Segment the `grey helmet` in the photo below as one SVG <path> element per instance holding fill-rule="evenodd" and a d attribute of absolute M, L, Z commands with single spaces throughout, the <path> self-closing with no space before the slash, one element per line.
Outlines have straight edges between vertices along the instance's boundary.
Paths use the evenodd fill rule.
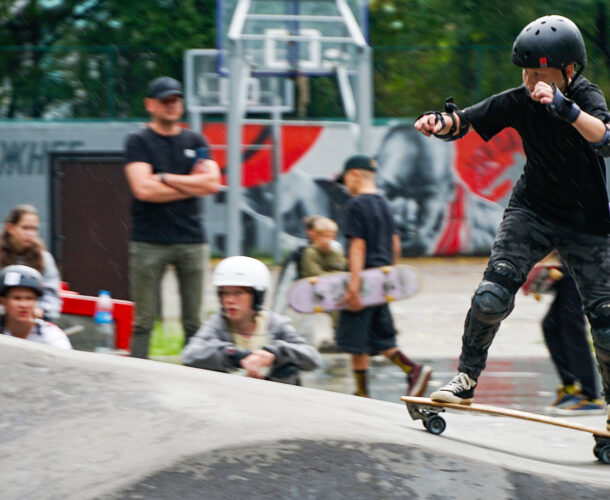
<path fill-rule="evenodd" d="M 12 288 L 19 287 L 25 287 L 34 290 L 38 296 L 42 296 L 44 289 L 42 276 L 36 269 L 23 265 L 11 265 L 4 267 L 0 273 L 0 296 L 6 296 L 7 291 Z"/>
<path fill-rule="evenodd" d="M 537 19 L 528 24 L 515 39 L 512 51 L 512 60 L 515 65 L 524 68 L 552 67 L 564 70 L 566 66 L 574 62 L 581 66 L 578 75 L 587 64 L 586 50 L 582 35 L 576 24 L 566 17 L 555 15 L 549 15 Z"/>

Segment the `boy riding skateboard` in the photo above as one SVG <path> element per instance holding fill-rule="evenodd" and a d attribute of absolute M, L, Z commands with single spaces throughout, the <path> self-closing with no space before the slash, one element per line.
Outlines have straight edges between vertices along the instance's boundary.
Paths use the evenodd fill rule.
<path fill-rule="evenodd" d="M 584 43 L 578 27 L 566 17 L 544 16 L 527 25 L 515 39 L 511 59 L 522 71 L 523 85 L 490 97 L 462 111 L 448 98 L 444 113 L 426 112 L 415 121 L 414 128 L 427 136 L 433 135 L 444 140 L 457 140 L 473 129 L 486 141 L 506 127 L 514 127 L 521 137 L 527 160 L 521 177 L 517 182 L 493 244 L 491 256 L 482 281 L 475 291 L 466 319 L 457 376 L 430 396 L 432 400 L 467 404 L 472 401 L 478 377 L 485 367 L 488 351 L 501 322 L 513 310 L 515 294 L 524 282 L 532 266 L 555 248 L 578 284 L 592 329 L 593 342 L 603 381 L 606 403 L 610 402 L 610 248 L 608 244 L 610 223 L 603 156 L 610 156 L 610 117 L 602 91 L 580 74 L 587 63 Z"/>
<path fill-rule="evenodd" d="M 362 269 L 395 264 L 400 255 L 401 243 L 394 229 L 393 220 L 389 204 L 377 191 L 375 180 L 377 165 L 375 160 L 364 155 L 355 155 L 348 159 L 337 182 L 343 183 L 351 196 L 345 208 L 345 228 L 344 233 L 349 240 L 348 260 L 350 279 L 344 299 L 349 310 L 341 312 L 336 334 L 338 352 L 350 353 L 356 384 L 356 395 L 368 397 L 368 368 L 370 356 L 379 353 L 401 368 L 407 375 L 407 395 L 418 396 L 424 393 L 432 372 L 431 367 L 414 362 L 396 347 L 396 331 L 388 304 L 363 309 L 360 298 L 361 273 Z"/>

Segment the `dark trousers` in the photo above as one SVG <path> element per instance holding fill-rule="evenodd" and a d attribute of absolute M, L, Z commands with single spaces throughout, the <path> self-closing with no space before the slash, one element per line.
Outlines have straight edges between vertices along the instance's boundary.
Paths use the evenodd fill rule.
<path fill-rule="evenodd" d="M 159 309 L 159 286 L 168 265 L 174 265 L 178 281 L 181 304 L 181 318 L 186 344 L 189 338 L 195 334 L 201 325 L 201 309 L 203 293 L 204 251 L 204 244 L 160 244 L 132 241 L 129 246 L 130 286 L 131 296 L 136 305 L 134 329 L 131 345 L 131 357 L 147 358 L 151 334 Z"/>
<path fill-rule="evenodd" d="M 493 244 L 492 251 L 484 276 L 485 281 L 498 284 L 513 298 L 526 279 L 531 268 L 553 250 L 557 249 L 562 260 L 575 280 L 582 297 L 585 311 L 591 325 L 591 331 L 606 400 L 610 404 L 610 248 L 608 236 L 584 233 L 549 222 L 527 208 L 513 204 L 508 207 Z M 496 318 L 481 320 L 470 309 L 466 320 L 458 369 L 476 379 L 485 367 L 489 348 L 501 322 L 512 310 L 513 302 L 505 301 L 505 314 L 498 314 Z"/>
<path fill-rule="evenodd" d="M 542 323 L 544 337 L 553 362 L 563 385 L 571 385 L 578 381 L 581 385 L 583 394 L 590 399 L 599 397 L 592 355 L 586 325 L 582 302 L 575 283 L 569 274 L 565 274 L 563 278 L 556 283 L 555 288 L 556 295 Z"/>

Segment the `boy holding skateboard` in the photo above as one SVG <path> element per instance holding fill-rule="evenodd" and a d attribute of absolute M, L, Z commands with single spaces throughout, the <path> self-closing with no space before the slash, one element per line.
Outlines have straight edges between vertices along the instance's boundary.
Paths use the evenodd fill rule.
<path fill-rule="evenodd" d="M 414 362 L 398 349 L 396 343 L 396 331 L 388 304 L 363 309 L 360 298 L 361 270 L 394 264 L 400 256 L 401 246 L 399 238 L 394 229 L 392 213 L 389 204 L 377 191 L 375 179 L 377 164 L 375 160 L 365 155 L 355 155 L 348 159 L 337 182 L 344 184 L 351 197 L 345 208 L 345 236 L 349 239 L 348 262 L 350 277 L 344 300 L 348 310 L 341 311 L 336 336 L 338 351 L 350 353 L 356 384 L 356 395 L 368 397 L 368 368 L 370 356 L 380 353 L 403 370 L 407 377 L 407 395 L 419 396 L 424 393 L 432 372 L 431 367 Z"/>
<path fill-rule="evenodd" d="M 424 134 L 451 141 L 462 137 L 474 129 L 487 141 L 506 127 L 514 127 L 521 137 L 527 160 L 521 177 L 517 182 L 495 239 L 484 278 L 476 290 L 466 319 L 457 376 L 431 395 L 432 400 L 468 404 L 472 401 L 478 378 L 485 366 L 488 350 L 502 321 L 513 310 L 515 294 L 525 281 L 530 268 L 555 248 L 577 282 L 592 329 L 593 341 L 602 376 L 606 402 L 610 402 L 610 249 L 608 242 L 610 223 L 603 156 L 610 156 L 610 116 L 601 90 L 581 75 L 587 61 L 582 34 L 573 22 L 561 16 L 545 16 L 534 21 L 524 28 L 513 43 L 512 60 L 522 71 L 523 85 L 490 97 L 462 111 L 448 98 L 444 112 L 426 112 L 415 121 L 414 128 Z"/>
<path fill-rule="evenodd" d="M 270 284 L 270 274 L 264 263 L 249 257 L 235 256 L 224 259 L 216 266 L 212 284 L 216 287 L 222 310 L 210 318 L 189 341 L 182 353 L 183 364 L 214 371 L 227 372 L 241 370 L 246 376 L 299 385 L 299 370 L 313 370 L 320 365 L 320 354 L 299 336 L 287 317 L 262 309 L 264 295 Z"/>

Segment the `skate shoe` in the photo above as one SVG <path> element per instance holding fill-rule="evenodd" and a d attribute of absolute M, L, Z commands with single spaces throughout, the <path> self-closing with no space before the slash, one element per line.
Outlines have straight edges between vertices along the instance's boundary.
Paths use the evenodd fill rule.
<path fill-rule="evenodd" d="M 472 402 L 477 381 L 465 373 L 459 372 L 449 383 L 441 387 L 436 391 L 431 394 L 430 398 L 434 401 L 455 403 L 458 404 L 469 404 Z"/>
<path fill-rule="evenodd" d="M 557 415 L 559 410 L 573 406 L 579 403 L 585 398 L 581 391 L 579 384 L 572 384 L 570 385 L 560 386 L 557 390 L 557 397 L 550 405 L 545 408 L 545 413 L 552 415 Z"/>
<path fill-rule="evenodd" d="M 424 394 L 433 370 L 429 365 L 416 364 L 407 376 L 407 396 L 413 396 L 418 397 Z"/>
<path fill-rule="evenodd" d="M 606 428 L 609 433 L 610 431 L 610 403 L 608 404 L 607 405 L 607 419 Z"/>
<path fill-rule="evenodd" d="M 601 400 L 596 398 L 590 399 L 583 395 L 582 395 L 578 401 L 571 405 L 558 408 L 555 411 L 557 415 L 566 416 L 601 415 L 607 414 L 606 413 L 605 403 Z"/>

